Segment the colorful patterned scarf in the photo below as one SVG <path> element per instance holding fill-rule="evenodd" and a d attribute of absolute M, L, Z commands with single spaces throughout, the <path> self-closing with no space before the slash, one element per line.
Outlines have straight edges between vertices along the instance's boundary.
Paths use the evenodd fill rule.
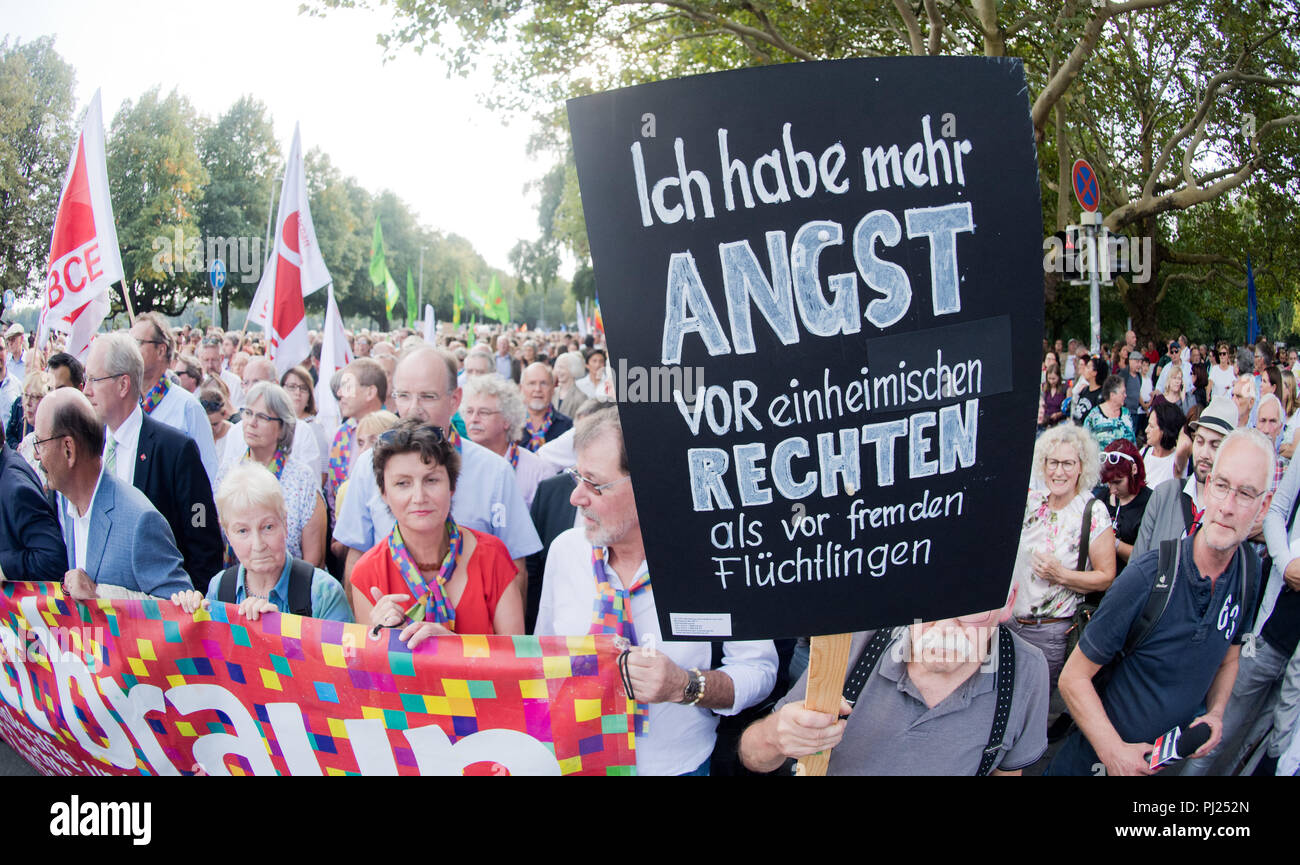
<path fill-rule="evenodd" d="M 171 386 L 171 382 L 165 374 L 145 396 L 141 401 L 142 408 L 146 414 L 150 414 L 154 410 L 167 394 Z"/>
<path fill-rule="evenodd" d="M 331 500 L 339 485 L 348 478 L 351 450 L 356 437 L 357 422 L 350 417 L 337 431 L 331 446 L 328 462 L 327 478 Z"/>
<path fill-rule="evenodd" d="M 606 564 L 606 548 L 593 546 L 592 563 L 597 592 L 593 609 L 592 624 L 589 634 L 612 634 L 624 637 L 633 646 L 637 645 L 636 634 L 630 611 L 631 599 L 649 589 L 651 582 L 649 574 L 636 581 L 630 589 L 625 589 L 617 578 L 611 579 Z M 644 735 L 647 730 L 648 705 L 637 700 L 635 705 L 634 728 L 635 734 Z"/>
<path fill-rule="evenodd" d="M 407 612 L 407 617 L 413 621 L 432 621 L 445 626 L 450 630 L 455 630 L 455 608 L 444 593 L 444 588 L 453 576 L 459 556 L 463 547 L 463 538 L 455 522 L 448 518 L 446 524 L 449 541 L 449 547 L 435 582 L 431 584 L 426 581 L 404 545 L 399 528 L 396 524 L 388 538 L 390 554 L 411 594 L 417 600 Z"/>
<path fill-rule="evenodd" d="M 511 442 L 507 450 L 506 457 L 512 468 L 517 470 L 519 459 L 519 447 L 517 443 Z"/>
<path fill-rule="evenodd" d="M 457 429 L 449 424 L 449 429 L 446 435 L 447 441 L 451 444 L 459 455 L 462 450 L 462 439 Z"/>
<path fill-rule="evenodd" d="M 531 420 L 528 420 L 525 426 L 525 431 L 529 436 L 526 446 L 529 451 L 536 452 L 545 442 L 545 437 L 551 427 L 553 420 L 553 407 L 548 406 L 544 420 L 539 429 L 534 430 Z"/>

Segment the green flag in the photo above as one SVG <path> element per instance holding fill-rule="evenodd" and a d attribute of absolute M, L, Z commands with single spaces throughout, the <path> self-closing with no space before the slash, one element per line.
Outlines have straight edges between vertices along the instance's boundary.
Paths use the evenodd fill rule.
<path fill-rule="evenodd" d="M 408 266 L 407 283 L 406 318 L 408 327 L 414 327 L 416 319 L 416 306 L 417 302 L 414 282 L 410 268 Z"/>
<path fill-rule="evenodd" d="M 394 309 L 400 297 L 400 292 L 397 285 L 389 273 L 385 272 L 386 298 L 386 308 L 388 316 L 391 318 Z"/>
<path fill-rule="evenodd" d="M 486 316 L 494 319 L 503 325 L 509 324 L 509 311 L 508 306 L 494 273 L 491 280 L 484 309 Z"/>
<path fill-rule="evenodd" d="M 480 310 L 486 310 L 486 298 L 475 282 L 471 279 L 467 279 L 467 294 L 470 304 Z"/>
<path fill-rule="evenodd" d="M 369 269 L 372 285 L 378 287 L 385 284 L 388 272 L 386 266 L 384 245 L 380 220 L 376 216 L 372 244 L 372 256 Z"/>
<path fill-rule="evenodd" d="M 464 306 L 464 300 L 458 277 L 454 281 L 453 302 L 453 325 L 459 327 L 461 312 Z"/>

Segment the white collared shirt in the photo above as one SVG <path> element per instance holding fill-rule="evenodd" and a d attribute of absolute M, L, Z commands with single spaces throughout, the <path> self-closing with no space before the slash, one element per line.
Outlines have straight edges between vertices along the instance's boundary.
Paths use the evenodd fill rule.
<path fill-rule="evenodd" d="M 722 670 L 733 680 L 735 700 L 731 709 L 711 709 L 674 703 L 650 704 L 647 733 L 637 738 L 635 750 L 639 775 L 678 775 L 695 770 L 713 752 L 718 715 L 733 715 L 764 699 L 775 685 L 778 657 L 772 640 L 725 642 Z M 548 553 L 535 635 L 584 635 L 591 631 L 596 587 L 592 561 L 592 547 L 580 528 L 564 532 L 553 542 Z M 682 642 L 662 640 L 652 587 L 631 598 L 630 607 L 638 644 L 656 648 L 684 669 L 710 670 L 712 651 L 710 642 Z M 638 580 L 648 572 L 648 566 L 643 560 L 635 573 Z"/>
<path fill-rule="evenodd" d="M 73 567 L 77 569 L 86 570 L 86 550 L 88 543 L 88 534 L 95 500 L 104 475 L 102 469 L 90 499 L 90 503 L 85 514 L 78 515 L 76 506 L 70 500 L 64 497 L 66 505 L 66 519 L 71 519 L 73 526 Z"/>
<path fill-rule="evenodd" d="M 104 457 L 107 461 L 108 445 L 107 436 L 111 436 L 116 443 L 114 455 L 115 465 L 114 477 L 128 484 L 133 484 L 136 459 L 138 452 L 138 440 L 142 425 L 143 409 L 137 404 L 130 415 L 121 423 L 116 431 L 108 430 L 105 443 Z"/>

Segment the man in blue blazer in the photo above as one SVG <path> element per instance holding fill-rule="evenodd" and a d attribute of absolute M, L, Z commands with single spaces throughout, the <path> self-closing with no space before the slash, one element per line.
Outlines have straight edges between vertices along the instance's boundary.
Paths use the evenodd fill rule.
<path fill-rule="evenodd" d="M 53 490 L 59 493 L 57 500 L 67 554 L 66 590 L 77 599 L 97 597 L 97 583 L 163 598 L 194 587 L 184 570 L 169 525 L 142 493 L 103 470 L 104 429 L 85 395 L 69 388 L 57 389 L 42 400 L 36 416 L 37 456 Z"/>
<path fill-rule="evenodd" d="M 107 426 L 103 468 L 118 480 L 139 489 L 166 520 L 182 556 L 184 569 L 196 586 L 205 591 L 208 581 L 224 567 L 224 549 L 212 489 L 196 443 L 185 434 L 143 413 L 140 402 L 144 363 L 134 339 L 125 332 L 99 335 L 92 344 L 86 364 L 87 380 L 85 392 L 100 421 Z"/>
<path fill-rule="evenodd" d="M 6 444 L 0 444 L 0 569 L 6 579 L 16 581 L 61 581 L 66 568 L 67 556 L 59 522 L 43 491 L 37 475 L 22 457 Z"/>

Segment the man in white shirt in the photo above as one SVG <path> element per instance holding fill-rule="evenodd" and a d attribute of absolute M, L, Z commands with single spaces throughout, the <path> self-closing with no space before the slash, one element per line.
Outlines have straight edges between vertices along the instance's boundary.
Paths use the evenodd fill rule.
<path fill-rule="evenodd" d="M 531 506 L 538 484 L 558 471 L 556 466 L 520 445 L 517 440 L 522 432 L 526 415 L 522 397 L 518 386 L 497 376 L 473 376 L 468 379 L 464 387 L 464 395 L 459 411 L 466 424 L 468 438 L 507 460 L 514 470 L 516 483 L 527 507 Z"/>
<path fill-rule="evenodd" d="M 129 332 L 139 346 L 144 363 L 144 386 L 147 390 L 141 398 L 144 412 L 157 420 L 183 432 L 195 441 L 206 473 L 212 484 L 217 467 L 215 446 L 211 424 L 197 397 L 179 386 L 174 386 L 166 375 L 173 360 L 174 342 L 170 328 L 158 313 L 150 312 L 139 314 Z"/>
<path fill-rule="evenodd" d="M 772 641 L 725 642 L 722 668 L 710 670 L 710 643 L 662 641 L 617 408 L 611 404 L 579 420 L 575 428 L 576 486 L 570 501 L 578 508 L 584 527 L 562 533 L 549 549 L 535 634 L 542 635 L 621 634 L 637 646 L 628 656 L 628 675 L 636 701 L 649 706 L 646 732 L 636 735 L 637 772 L 646 775 L 707 774 L 716 735 L 717 715 L 733 715 L 765 699 L 776 681 L 777 654 Z"/>

